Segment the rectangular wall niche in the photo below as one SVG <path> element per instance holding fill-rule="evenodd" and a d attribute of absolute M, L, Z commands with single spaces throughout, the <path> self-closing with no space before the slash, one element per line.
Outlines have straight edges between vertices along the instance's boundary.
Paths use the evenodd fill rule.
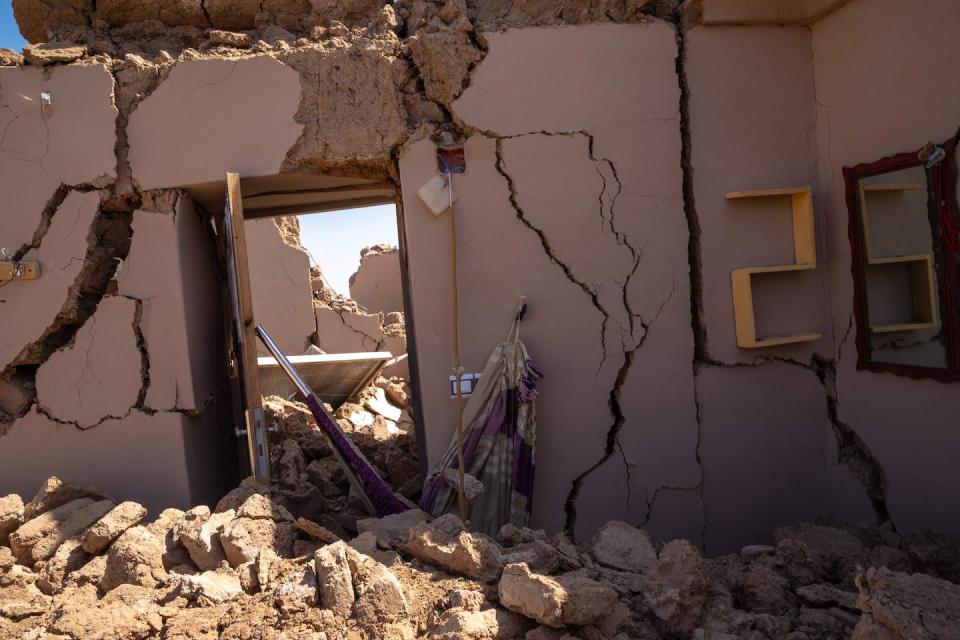
<path fill-rule="evenodd" d="M 819 340 L 823 335 L 819 333 L 810 333 L 764 338 L 758 338 L 754 308 L 752 280 L 755 275 L 813 270 L 816 266 L 816 252 L 813 217 L 812 192 L 810 187 L 799 187 L 730 192 L 726 195 L 727 199 L 791 197 L 792 222 L 795 260 L 794 264 L 743 268 L 735 270 L 731 273 L 737 343 L 740 348 L 761 348 Z"/>
<path fill-rule="evenodd" d="M 875 322 L 871 317 L 870 328 L 873 333 L 887 333 L 933 329 L 939 325 L 932 256 L 928 254 L 904 255 L 878 257 L 874 255 L 875 247 L 871 237 L 870 202 L 877 197 L 885 199 L 894 194 L 920 190 L 926 196 L 926 185 L 919 183 L 868 183 L 860 182 L 860 203 L 866 259 L 868 283 L 873 275 L 886 280 L 891 280 L 891 271 L 901 272 L 908 284 L 910 304 L 910 318 L 901 322 Z"/>

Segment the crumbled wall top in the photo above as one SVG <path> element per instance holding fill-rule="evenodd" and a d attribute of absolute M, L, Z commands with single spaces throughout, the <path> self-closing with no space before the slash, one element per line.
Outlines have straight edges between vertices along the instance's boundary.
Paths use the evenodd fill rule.
<path fill-rule="evenodd" d="M 170 38 L 200 45 L 209 29 L 239 32 L 277 27 L 298 34 L 308 34 L 315 28 L 339 24 L 360 28 L 375 19 L 385 5 L 392 6 L 403 23 L 403 33 L 412 34 L 440 21 L 464 32 L 476 27 L 481 30 L 605 21 L 645 20 L 650 15 L 665 17 L 675 9 L 678 0 L 530 0 L 523 2 L 505 2 L 497 0 L 398 0 L 392 4 L 378 0 L 13 0 L 14 12 L 23 36 L 32 43 L 60 40 L 75 42 L 95 40 L 116 45 L 125 41 Z"/>

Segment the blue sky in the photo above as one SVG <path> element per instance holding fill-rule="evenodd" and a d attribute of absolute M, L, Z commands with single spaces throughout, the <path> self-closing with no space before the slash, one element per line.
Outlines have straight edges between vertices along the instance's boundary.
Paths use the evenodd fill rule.
<path fill-rule="evenodd" d="M 22 37 L 13 16 L 11 0 L 0 0 L 0 48 L 8 48 L 19 52 L 27 43 Z"/>
<path fill-rule="evenodd" d="M 350 210 L 303 215 L 299 216 L 301 228 L 301 241 L 311 255 L 311 260 L 320 266 L 329 285 L 343 295 L 349 296 L 349 278 L 359 267 L 360 250 L 364 247 L 382 243 L 398 246 L 398 235 L 395 205 L 389 204 Z"/>

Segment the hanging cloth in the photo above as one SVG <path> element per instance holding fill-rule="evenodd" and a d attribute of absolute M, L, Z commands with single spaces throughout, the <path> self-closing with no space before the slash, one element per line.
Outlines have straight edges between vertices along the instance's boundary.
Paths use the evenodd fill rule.
<path fill-rule="evenodd" d="M 464 409 L 463 456 L 466 473 L 481 481 L 484 491 L 470 502 L 467 513 L 471 529 L 494 536 L 505 523 L 526 527 L 532 506 L 536 433 L 535 399 L 537 381 L 543 377 L 531 359 L 519 335 L 520 314 L 518 314 L 507 340 L 494 348 Z M 435 517 L 450 512 L 457 512 L 457 490 L 448 483 L 443 473 L 449 469 L 459 470 L 457 440 L 456 435 L 441 460 L 428 473 L 420 503 L 421 508 Z"/>

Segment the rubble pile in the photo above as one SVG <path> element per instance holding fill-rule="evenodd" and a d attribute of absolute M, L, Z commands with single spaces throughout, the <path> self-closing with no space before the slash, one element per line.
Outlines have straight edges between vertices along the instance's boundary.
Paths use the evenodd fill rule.
<path fill-rule="evenodd" d="M 273 471 L 271 491 L 273 500 L 296 516 L 318 523 L 339 537 L 357 534 L 356 520 L 367 517 L 362 503 L 342 470 L 305 404 L 270 395 L 263 401 L 269 423 L 276 425 L 276 436 L 271 439 L 271 456 Z M 352 400 L 334 410 L 327 405 L 340 427 L 352 440 L 381 476 L 402 495 L 411 500 L 418 500 L 421 487 L 410 397 L 406 383 L 400 378 L 385 378 L 381 376 Z"/>
<path fill-rule="evenodd" d="M 358 518 L 349 538 L 289 511 L 290 490 L 282 480 L 270 499 L 267 489 L 249 478 L 213 508 L 168 509 L 148 523 L 144 507 L 132 502 L 118 503 L 97 491 L 50 478 L 30 501 L 13 494 L 0 499 L 0 637 L 69 640 L 93 638 L 144 639 L 262 638 L 328 640 L 361 638 L 471 640 L 511 639 L 540 640 L 661 638 L 822 640 L 851 637 L 857 640 L 955 638 L 960 631 L 960 546 L 954 541 L 928 533 L 902 537 L 888 530 L 844 530 L 803 523 L 776 531 L 776 546 L 748 546 L 739 553 L 706 560 L 687 540 L 655 544 L 644 531 L 622 522 L 609 522 L 587 543 L 576 545 L 567 537 L 506 525 L 494 539 L 467 531 L 455 515 L 431 520 L 417 509 L 381 519 Z M 279 449 L 283 455 L 307 440 L 295 424 Z"/>

